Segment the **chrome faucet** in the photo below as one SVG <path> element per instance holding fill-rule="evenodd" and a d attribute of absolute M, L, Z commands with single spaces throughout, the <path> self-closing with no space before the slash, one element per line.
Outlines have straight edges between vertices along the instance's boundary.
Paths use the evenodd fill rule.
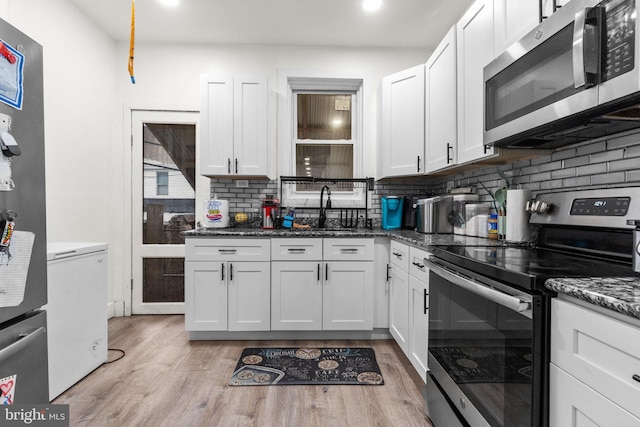
<path fill-rule="evenodd" d="M 325 185 L 322 187 L 320 195 L 320 206 L 318 226 L 320 228 L 324 228 L 326 223 L 326 209 L 331 208 L 331 200 L 330 198 L 331 192 L 329 187 Z M 325 188 L 327 191 L 327 197 L 326 206 L 323 206 L 323 200 Z"/>

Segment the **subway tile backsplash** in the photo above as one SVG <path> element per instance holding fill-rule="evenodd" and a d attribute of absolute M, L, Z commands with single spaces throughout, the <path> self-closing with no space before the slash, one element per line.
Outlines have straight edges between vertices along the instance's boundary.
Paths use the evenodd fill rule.
<path fill-rule="evenodd" d="M 374 219 L 374 225 L 379 224 L 381 213 L 380 197 L 388 195 L 422 195 L 426 197 L 446 193 L 448 186 L 460 187 L 475 186 L 482 200 L 490 201 L 490 196 L 479 183 L 484 184 L 490 191 L 494 191 L 505 184 L 499 173 L 498 169 L 507 176 L 512 187 L 531 189 L 534 196 L 541 192 L 596 188 L 631 186 L 640 186 L 640 133 L 634 133 L 608 140 L 599 140 L 568 148 L 559 149 L 544 157 L 522 161 L 512 164 L 487 167 L 449 176 L 401 178 L 377 181 L 370 199 L 368 217 Z M 249 212 L 258 217 L 262 199 L 269 194 L 277 195 L 279 188 L 278 181 L 260 180 L 249 180 L 249 188 L 236 188 L 236 182 L 232 179 L 211 179 L 211 195 L 230 200 L 230 213 Z"/>

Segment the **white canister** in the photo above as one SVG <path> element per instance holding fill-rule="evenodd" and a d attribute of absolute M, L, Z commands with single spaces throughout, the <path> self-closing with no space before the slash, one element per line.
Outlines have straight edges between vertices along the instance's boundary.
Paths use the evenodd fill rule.
<path fill-rule="evenodd" d="M 229 226 L 229 203 L 227 200 L 215 199 L 204 201 L 204 213 L 202 225 L 206 228 L 223 228 Z"/>
<path fill-rule="evenodd" d="M 483 237 L 486 237 L 486 226 L 490 208 L 489 204 L 478 203 L 474 204 L 465 204 L 466 228 L 466 235 L 479 237 L 483 233 Z"/>

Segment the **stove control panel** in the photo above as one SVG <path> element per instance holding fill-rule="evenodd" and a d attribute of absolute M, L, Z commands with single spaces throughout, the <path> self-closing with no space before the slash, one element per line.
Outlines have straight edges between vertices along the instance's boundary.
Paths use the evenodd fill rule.
<path fill-rule="evenodd" d="M 640 219 L 640 186 L 634 187 L 595 189 L 566 191 L 537 194 L 535 200 L 530 202 L 530 206 L 546 204 L 550 207 L 545 213 L 537 209 L 527 210 L 531 213 L 530 224 L 581 227 L 608 228 L 624 230 L 630 230 L 637 228 L 626 221 L 633 219 Z"/>
<path fill-rule="evenodd" d="M 570 215 L 584 215 L 607 216 L 626 216 L 628 212 L 631 200 L 631 197 L 602 197 L 600 198 L 582 198 L 574 199 L 570 211 Z"/>

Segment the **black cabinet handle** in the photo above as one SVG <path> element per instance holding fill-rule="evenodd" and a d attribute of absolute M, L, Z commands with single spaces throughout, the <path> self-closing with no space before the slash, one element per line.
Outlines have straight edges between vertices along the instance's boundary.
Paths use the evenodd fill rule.
<path fill-rule="evenodd" d="M 638 382 L 640 382 L 640 375 L 636 374 L 635 373 L 632 377 L 632 379 Z"/>
<path fill-rule="evenodd" d="M 424 289 L 424 313 L 426 316 L 428 309 L 428 293 L 426 289 Z"/>
<path fill-rule="evenodd" d="M 230 281 L 233 282 L 233 264 L 230 264 L 229 267 Z"/>
<path fill-rule="evenodd" d="M 231 174 L 231 161 L 229 157 L 228 160 L 228 173 Z"/>
<path fill-rule="evenodd" d="M 417 159 L 417 172 L 420 172 L 420 157 L 418 154 Z"/>
<path fill-rule="evenodd" d="M 491 146 L 489 145 L 484 145 L 484 154 L 488 154 L 486 153 L 490 150 Z"/>
<path fill-rule="evenodd" d="M 225 267 L 223 262 L 221 265 L 221 280 L 223 281 L 225 280 L 224 267 Z"/>
<path fill-rule="evenodd" d="M 238 161 L 236 157 L 235 162 L 235 174 L 238 174 Z"/>
<path fill-rule="evenodd" d="M 415 262 L 412 262 L 412 264 L 420 269 L 424 269 L 425 267 L 425 265 Z"/>
<path fill-rule="evenodd" d="M 318 263 L 317 268 L 317 281 L 319 282 L 321 278 L 320 275 L 320 263 Z"/>
<path fill-rule="evenodd" d="M 328 281 L 328 264 L 329 263 L 325 264 L 325 280 Z"/>
<path fill-rule="evenodd" d="M 401 253 L 393 252 L 392 254 L 398 258 L 401 258 L 402 256 L 402 254 Z"/>
<path fill-rule="evenodd" d="M 386 281 L 388 282 L 390 279 L 389 270 L 390 272 L 390 264 L 387 264 L 386 269 Z"/>
<path fill-rule="evenodd" d="M 453 146 L 449 143 L 447 143 L 447 164 L 453 162 Z M 451 156 L 450 154 L 451 152 Z"/>

